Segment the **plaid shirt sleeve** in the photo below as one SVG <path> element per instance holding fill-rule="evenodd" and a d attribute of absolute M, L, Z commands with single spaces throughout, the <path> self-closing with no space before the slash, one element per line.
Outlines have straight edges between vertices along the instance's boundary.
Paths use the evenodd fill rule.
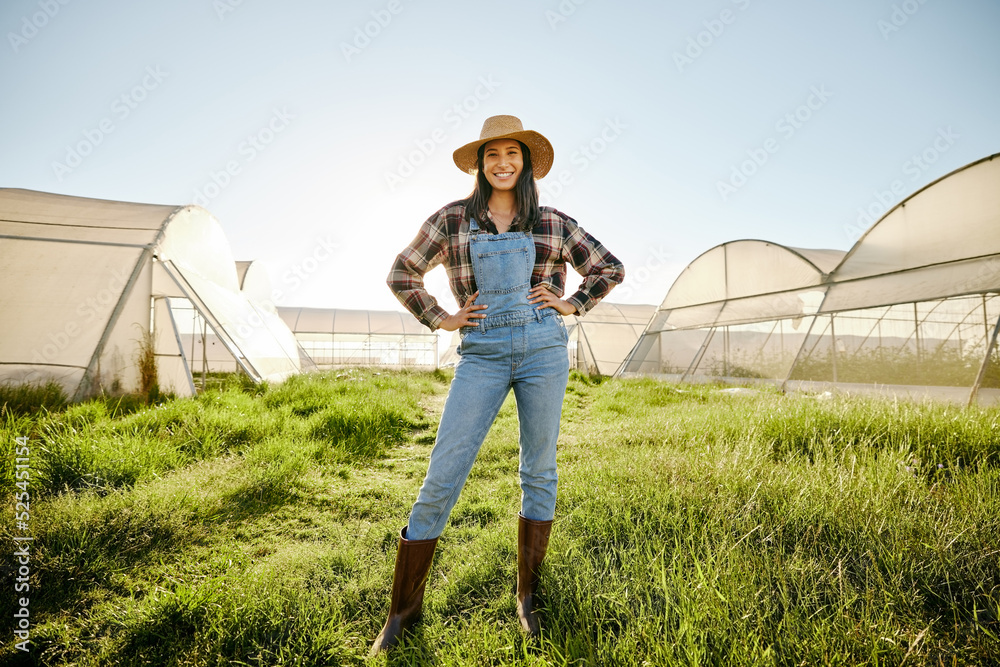
<path fill-rule="evenodd" d="M 562 255 L 584 278 L 577 291 L 565 300 L 576 307 L 578 316 L 583 316 L 611 291 L 613 287 L 624 280 L 624 265 L 596 239 L 581 228 L 575 220 L 557 211 L 552 211 L 562 219 Z"/>
<path fill-rule="evenodd" d="M 449 252 L 448 207 L 444 207 L 425 221 L 414 239 L 395 259 L 387 279 L 387 284 L 405 308 L 415 316 L 419 321 L 434 331 L 449 314 L 425 288 L 423 278 L 424 274 L 446 260 Z"/>

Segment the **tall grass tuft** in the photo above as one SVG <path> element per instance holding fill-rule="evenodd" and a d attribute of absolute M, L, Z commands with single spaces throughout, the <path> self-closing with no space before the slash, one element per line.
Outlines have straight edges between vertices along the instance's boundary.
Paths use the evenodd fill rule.
<path fill-rule="evenodd" d="M 153 403 L 159 399 L 158 369 L 155 351 L 156 332 L 152 329 L 142 329 L 137 347 L 136 358 L 136 364 L 139 374 L 141 393 L 146 397 L 148 402 Z"/>

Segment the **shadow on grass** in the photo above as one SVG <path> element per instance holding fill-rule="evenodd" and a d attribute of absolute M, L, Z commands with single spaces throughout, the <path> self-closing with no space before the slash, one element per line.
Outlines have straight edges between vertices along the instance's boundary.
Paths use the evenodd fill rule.
<path fill-rule="evenodd" d="M 206 544 L 214 531 L 224 524 L 240 526 L 257 518 L 270 515 L 296 498 L 296 488 L 279 477 L 263 475 L 221 495 L 211 508 L 192 507 L 187 511 L 148 505 L 113 503 L 79 521 L 68 521 L 36 537 L 39 591 L 32 599 L 32 613 L 44 618 L 46 614 L 70 611 L 78 612 L 90 606 L 96 596 L 89 594 L 98 589 L 115 595 L 128 596 L 132 594 L 127 583 L 141 577 L 145 569 L 185 550 Z"/>
<path fill-rule="evenodd" d="M 108 652 L 116 665 L 223 664 L 264 665 L 289 664 L 316 665 L 358 663 L 346 646 L 351 639 L 351 622 L 337 604 L 314 593 L 289 585 L 272 573 L 263 575 L 246 586 L 244 581 L 224 576 L 192 587 L 182 586 L 164 592 L 138 615 L 123 621 L 119 643 Z M 206 660 L 205 656 L 213 656 L 214 660 Z"/>

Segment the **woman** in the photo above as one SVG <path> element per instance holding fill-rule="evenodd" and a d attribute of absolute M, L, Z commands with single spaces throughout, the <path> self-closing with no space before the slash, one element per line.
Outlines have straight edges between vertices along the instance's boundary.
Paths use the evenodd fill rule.
<path fill-rule="evenodd" d="M 568 374 L 567 335 L 561 315 L 584 314 L 624 278 L 623 265 L 572 219 L 550 207 L 539 207 L 535 178 L 542 178 L 552 165 L 553 151 L 548 139 L 534 131 L 524 131 L 520 120 L 512 116 L 494 116 L 485 121 L 480 138 L 454 151 L 454 163 L 464 171 L 477 174 L 475 188 L 469 198 L 446 205 L 427 220 L 409 246 L 398 255 L 386 282 L 404 306 L 429 329 L 461 330 L 460 357 L 448 395 L 426 475 L 406 526 L 401 530 L 388 619 L 372 648 L 372 655 L 395 645 L 419 615 L 435 546 L 488 431 L 511 388 L 515 392 L 520 430 L 520 482 L 522 493 L 518 532 L 517 612 L 524 631 L 537 638 L 540 628 L 533 608 L 538 572 L 547 547 L 556 500 L 556 442 Z M 455 314 L 448 314 L 424 288 L 423 274 L 441 262 L 446 265 L 452 292 L 461 308 Z M 563 300 L 567 260 L 585 278 L 577 292 Z"/>

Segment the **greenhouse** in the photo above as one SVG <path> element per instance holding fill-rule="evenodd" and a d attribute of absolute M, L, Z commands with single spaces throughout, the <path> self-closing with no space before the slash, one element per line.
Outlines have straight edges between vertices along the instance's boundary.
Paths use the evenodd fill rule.
<path fill-rule="evenodd" d="M 570 367 L 592 375 L 613 375 L 636 343 L 656 309 L 654 304 L 620 304 L 601 301 L 583 317 L 572 315 L 564 317 L 568 333 L 568 351 L 570 359 Z"/>
<path fill-rule="evenodd" d="M 428 329 L 407 312 L 391 311 L 280 307 L 276 310 L 292 332 L 307 355 L 321 369 L 358 365 L 397 368 L 407 367 L 433 369 L 438 367 L 438 335 Z"/>
<path fill-rule="evenodd" d="M 208 373 L 232 373 L 240 370 L 237 360 L 229 351 L 226 340 L 215 334 L 207 321 L 190 301 L 173 303 L 173 313 L 179 332 L 179 339 L 189 364 L 195 374 L 194 378 L 199 385 L 205 387 Z M 258 317 L 276 321 L 281 319 L 272 299 L 273 289 L 269 273 L 260 261 L 236 261 L 235 266 L 239 289 L 256 310 Z M 300 371 L 305 372 L 315 370 L 316 366 L 296 341 L 294 344 L 298 353 Z"/>
<path fill-rule="evenodd" d="M 758 240 L 731 241 L 711 249 L 694 260 L 677 278 L 620 370 L 620 375 L 647 374 L 682 381 L 759 381 L 779 383 L 783 388 L 833 388 L 935 397 L 970 403 L 1000 402 L 1000 360 L 997 349 L 1000 308 L 1000 154 L 963 167 L 911 195 L 875 223 L 849 251 L 796 249 Z"/>
<path fill-rule="evenodd" d="M 75 401 L 101 393 L 148 391 L 154 375 L 159 389 L 186 396 L 196 391 L 188 342 L 194 332 L 214 335 L 232 364 L 253 379 L 278 381 L 301 370 L 295 338 L 277 315 L 249 299 L 240 289 L 236 267 L 220 224 L 209 212 L 197 206 L 168 206 L 108 201 L 14 189 L 0 189 L 0 274 L 5 288 L 0 292 L 0 383 L 57 382 Z"/>

